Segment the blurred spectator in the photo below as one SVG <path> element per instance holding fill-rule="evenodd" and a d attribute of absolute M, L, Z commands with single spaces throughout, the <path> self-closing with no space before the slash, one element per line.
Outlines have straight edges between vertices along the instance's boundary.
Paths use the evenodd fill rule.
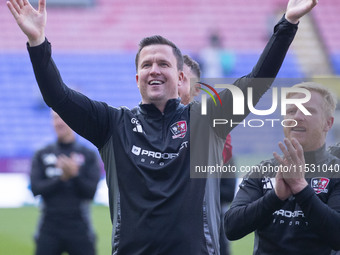
<path fill-rule="evenodd" d="M 75 133 L 71 129 L 59 116 L 56 112 L 52 112 L 53 124 L 57 137 L 57 141 L 37 151 L 32 161 L 31 178 L 31 184 L 33 195 L 41 195 L 42 201 L 41 216 L 36 235 L 36 255 L 60 255 L 64 252 L 68 252 L 71 255 L 95 255 L 95 234 L 93 230 L 90 215 L 90 203 L 94 196 L 100 176 L 100 169 L 96 154 L 76 141 Z"/>
<path fill-rule="evenodd" d="M 215 32 L 209 36 L 209 45 L 201 51 L 200 56 L 200 60 L 202 67 L 202 72 L 204 77 L 211 78 L 219 78 L 224 77 L 230 75 L 234 67 L 235 57 L 233 52 L 229 50 L 226 50 L 223 46 L 222 40 L 219 34 Z"/>

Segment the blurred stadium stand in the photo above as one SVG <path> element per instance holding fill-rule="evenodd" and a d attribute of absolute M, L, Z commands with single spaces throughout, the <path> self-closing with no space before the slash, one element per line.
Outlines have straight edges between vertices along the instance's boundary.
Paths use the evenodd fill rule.
<path fill-rule="evenodd" d="M 268 38 L 268 27 L 272 28 L 271 17 L 279 11 L 285 9 L 286 0 L 262 0 L 260 4 L 255 0 L 165 0 L 160 2 L 156 0 L 135 1 L 131 0 L 96 0 L 93 5 L 85 7 L 52 7 L 48 8 L 47 36 L 53 47 L 53 55 L 66 84 L 82 92 L 91 98 L 104 101 L 111 105 L 132 107 L 139 103 L 140 97 L 135 81 L 134 57 L 140 38 L 154 34 L 160 34 L 172 40 L 186 53 L 196 56 L 201 49 L 207 45 L 208 34 L 211 29 L 218 30 L 225 40 L 225 46 L 235 52 L 236 62 L 230 77 L 238 77 L 248 73 L 256 62 Z M 2 27 L 0 46 L 0 172 L 28 172 L 29 160 L 35 150 L 54 138 L 48 109 L 43 103 L 36 84 L 25 46 L 26 39 L 17 26 L 4 3 L 0 8 L 0 23 Z M 340 75 L 340 32 L 338 26 L 340 22 L 340 1 L 336 0 L 320 1 L 318 7 L 313 11 L 312 15 L 336 75 Z M 276 145 L 282 134 L 281 128 L 264 127 L 255 129 L 239 127 L 232 133 L 235 155 L 249 154 L 261 151 L 269 153 L 273 150 L 277 150 Z M 305 75 L 292 46 L 278 77 L 304 77 Z"/>
<path fill-rule="evenodd" d="M 80 6 L 84 7 L 89 6 L 93 6 L 95 1 L 96 0 L 48 0 L 47 2 L 47 6 L 48 8 L 52 6 L 57 7 L 63 7 L 76 6 L 80 7 Z M 38 6 L 39 0 L 30 0 L 30 2 L 34 7 Z"/>

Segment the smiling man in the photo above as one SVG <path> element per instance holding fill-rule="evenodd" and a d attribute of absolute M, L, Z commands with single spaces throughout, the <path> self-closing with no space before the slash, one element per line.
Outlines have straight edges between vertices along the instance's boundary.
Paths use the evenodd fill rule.
<path fill-rule="evenodd" d="M 284 127 L 284 135 L 290 140 L 294 137 L 299 142 L 305 151 L 311 151 L 321 147 L 325 142 L 326 136 L 332 125 L 334 120 L 333 115 L 335 105 L 333 105 L 334 99 L 328 94 L 329 100 L 325 97 L 323 90 L 315 88 L 314 90 L 310 89 L 311 95 L 311 100 L 304 104 L 304 106 L 312 115 L 307 116 L 301 111 L 300 111 L 296 105 L 288 105 L 285 119 L 292 119 L 296 121 L 296 123 L 286 122 L 286 127 Z M 289 93 L 286 98 L 302 98 L 305 96 L 300 93 Z M 295 87 L 304 88 L 304 84 L 295 86 Z M 313 86 L 313 83 L 306 83 L 306 86 Z"/>
<path fill-rule="evenodd" d="M 277 171 L 267 172 L 262 174 L 254 172 L 244 179 L 236 196 L 229 210 L 226 215 L 225 222 L 227 237 L 234 241 L 255 230 L 254 254 L 289 255 L 330 255 L 331 249 L 340 250 L 340 183 L 339 174 L 340 160 L 325 150 L 326 135 L 333 125 L 334 118 L 333 116 L 336 104 L 336 97 L 328 90 L 321 85 L 314 83 L 301 83 L 293 87 L 308 89 L 311 93 L 311 99 L 303 105 L 312 115 L 304 115 L 299 108 L 294 105 L 289 105 L 284 119 L 290 119 L 291 123 L 284 128 L 285 146 L 279 142 L 279 146 L 283 153 L 283 159 L 276 152 L 273 159 L 261 162 L 257 169 L 277 169 Z M 300 98 L 306 95 L 299 93 L 290 93 L 287 98 Z"/>
<path fill-rule="evenodd" d="M 109 191 L 110 212 L 113 225 L 112 254 L 122 254 L 171 255 L 178 254 L 195 255 L 218 254 L 212 243 L 218 243 L 218 237 L 209 231 L 209 222 L 206 217 L 205 196 L 206 179 L 190 179 L 190 166 L 191 148 L 198 148 L 198 140 L 206 139 L 202 129 L 207 127 L 207 123 L 192 123 L 190 117 L 192 113 L 200 112 L 200 104 L 194 103 L 184 106 L 178 98 L 178 87 L 183 83 L 183 60 L 181 52 L 173 43 L 161 36 L 153 36 L 142 39 L 136 58 L 136 79 L 142 98 L 141 104 L 131 110 L 123 107 L 115 108 L 103 102 L 95 101 L 67 87 L 63 81 L 51 56 L 51 45 L 45 37 L 46 11 L 46 0 L 39 0 L 39 10 L 34 9 L 26 0 L 10 0 L 7 4 L 17 23 L 28 38 L 28 49 L 36 78 L 45 102 L 58 113 L 71 128 L 94 144 L 99 150 L 105 166 Z M 297 24 L 302 16 L 309 12 L 317 4 L 317 0 L 289 0 L 285 15 L 274 28 L 274 32 L 258 62 L 250 73 L 234 82 L 245 92 L 249 86 L 255 86 L 254 78 L 270 78 L 256 86 L 255 103 L 267 91 L 278 72 L 297 30 Z M 224 103 L 219 112 L 210 111 L 212 117 L 220 114 L 231 119 L 232 97 L 230 91 L 222 91 L 220 95 Z M 224 128 L 218 135 L 225 140 L 230 129 Z M 197 124 L 199 135 L 192 134 L 189 126 Z M 215 109 L 212 100 L 207 103 L 208 109 Z M 237 121 L 246 117 L 239 115 Z M 205 154 L 201 159 L 206 163 Z M 221 215 L 215 214 L 218 221 Z"/>
<path fill-rule="evenodd" d="M 183 60 L 179 59 L 182 57 L 180 51 L 176 49 L 177 47 L 170 42 L 159 37 L 154 37 L 155 39 L 152 45 L 145 46 L 141 44 L 141 48 L 136 57 L 136 68 L 137 70 L 136 79 L 142 98 L 142 104 L 150 104 L 152 103 L 163 113 L 165 106 L 169 99 L 173 99 L 178 97 L 178 86 L 181 86 L 183 79 L 183 71 L 179 71 L 183 69 Z M 144 42 L 145 45 L 152 40 L 150 39 Z M 177 60 L 175 55 L 173 51 L 177 51 Z M 170 45 L 163 44 L 165 40 Z"/>

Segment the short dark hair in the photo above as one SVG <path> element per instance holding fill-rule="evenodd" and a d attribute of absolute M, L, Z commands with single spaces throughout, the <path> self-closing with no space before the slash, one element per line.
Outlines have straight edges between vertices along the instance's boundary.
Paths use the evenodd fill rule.
<path fill-rule="evenodd" d="M 155 36 L 146 37 L 141 40 L 139 44 L 139 48 L 135 58 L 136 71 L 138 71 L 138 63 L 141 50 L 145 47 L 151 45 L 158 45 L 156 44 L 164 45 L 168 45 L 171 47 L 172 47 L 174 55 L 176 58 L 177 62 L 177 66 L 178 70 L 183 70 L 183 58 L 182 54 L 180 50 L 174 43 L 167 39 L 159 35 L 153 35 Z"/>
<path fill-rule="evenodd" d="M 184 64 L 186 64 L 190 69 L 193 73 L 194 74 L 196 75 L 198 79 L 200 79 L 201 73 L 200 67 L 198 63 L 189 56 L 188 55 L 184 55 L 183 58 Z"/>

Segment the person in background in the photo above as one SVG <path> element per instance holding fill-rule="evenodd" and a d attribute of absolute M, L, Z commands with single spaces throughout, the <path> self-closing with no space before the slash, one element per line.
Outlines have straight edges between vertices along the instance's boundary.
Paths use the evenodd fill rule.
<path fill-rule="evenodd" d="M 220 35 L 216 30 L 210 34 L 208 39 L 209 43 L 207 47 L 203 48 L 199 54 L 200 62 L 202 65 L 202 69 L 204 77 L 211 78 L 220 78 L 228 76 L 232 73 L 235 63 L 235 54 L 230 50 L 226 50 L 223 44 L 223 41 Z"/>
<path fill-rule="evenodd" d="M 220 178 L 208 178 L 206 186 L 206 193 L 212 190 L 220 190 L 220 201 L 213 199 L 209 199 L 209 196 L 206 196 L 207 214 L 208 218 L 214 217 L 214 208 L 218 208 L 217 210 L 221 217 L 219 244 L 220 255 L 229 255 L 230 253 L 229 243 L 225 236 L 224 229 L 223 219 L 229 203 L 231 202 L 234 196 L 235 184 L 235 179 L 230 177 L 230 173 L 225 176 L 220 176 Z M 178 89 L 181 100 L 181 103 L 186 105 L 194 101 L 194 98 L 199 95 L 201 86 L 199 82 L 201 77 L 200 65 L 188 55 L 183 55 L 184 64 L 183 69 L 184 76 L 182 85 Z M 209 150 L 213 161 L 218 162 L 222 162 L 222 164 L 233 164 L 232 155 L 231 137 L 229 133 L 225 141 L 221 138 L 215 137 L 214 145 L 214 149 Z M 214 231 L 216 229 L 210 229 L 210 231 Z M 209 188 L 213 185 L 213 189 Z"/>
<path fill-rule="evenodd" d="M 240 239 L 255 230 L 254 254 L 281 255 L 329 255 L 332 249 L 340 251 L 340 184 L 339 173 L 340 159 L 326 151 L 326 135 L 333 125 L 336 102 L 336 96 L 322 85 L 312 82 L 296 84 L 293 88 L 306 89 L 311 93 L 311 99 L 302 106 L 312 115 L 305 115 L 300 108 L 293 104 L 288 105 L 285 117 L 286 125 L 283 129 L 285 137 L 284 142 L 279 144 L 283 157 L 274 152 L 274 158 L 260 163 L 255 170 L 244 178 L 225 218 L 226 234 L 230 240 Z M 305 93 L 287 93 L 287 98 L 294 99 L 305 98 Z"/>
<path fill-rule="evenodd" d="M 58 114 L 52 111 L 52 118 L 57 140 L 36 152 L 33 158 L 30 176 L 32 193 L 36 196 L 40 195 L 42 199 L 41 212 L 40 220 L 35 238 L 36 242 L 36 255 L 60 255 L 64 252 L 68 252 L 71 255 L 95 255 L 95 235 L 91 221 L 90 206 L 96 191 L 97 185 L 100 178 L 100 167 L 96 153 L 78 142 L 77 143 L 75 134 L 69 126 L 60 118 Z"/>

